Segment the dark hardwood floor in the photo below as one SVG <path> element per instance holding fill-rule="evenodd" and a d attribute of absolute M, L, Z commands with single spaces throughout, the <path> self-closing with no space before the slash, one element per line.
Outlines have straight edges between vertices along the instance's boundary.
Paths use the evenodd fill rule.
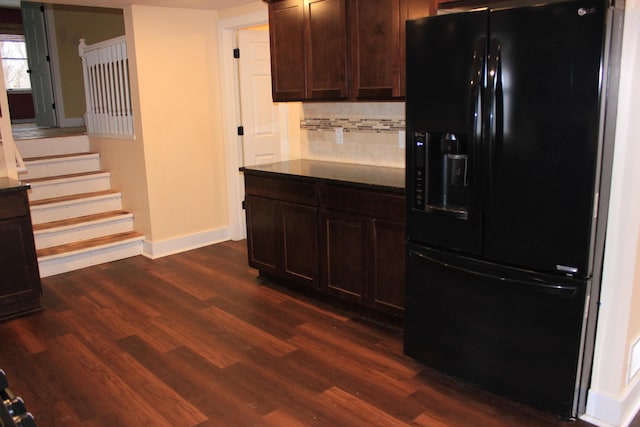
<path fill-rule="evenodd" d="M 43 279 L 45 311 L 0 324 L 0 368 L 6 371 L 11 389 L 25 400 L 28 409 L 34 414 L 39 427 L 58 426 L 390 426 L 412 425 L 435 426 L 590 426 L 582 421 L 564 423 L 556 418 L 461 384 L 422 366 L 402 354 L 402 334 L 399 328 L 370 322 L 351 313 L 327 306 L 255 278 L 257 272 L 247 266 L 245 241 L 223 243 L 156 260 L 137 257 Z"/>

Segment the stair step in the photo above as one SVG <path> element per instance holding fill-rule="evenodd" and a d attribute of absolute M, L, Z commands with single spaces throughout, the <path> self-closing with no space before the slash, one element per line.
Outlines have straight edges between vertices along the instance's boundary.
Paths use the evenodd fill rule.
<path fill-rule="evenodd" d="M 91 215 L 39 224 L 33 225 L 36 249 L 43 249 L 99 237 L 133 231 L 133 215 L 125 211 L 121 210 L 119 211 L 106 212 Z"/>
<path fill-rule="evenodd" d="M 33 224 L 39 224 L 84 216 L 110 211 L 122 210 L 121 193 L 116 191 L 108 190 L 103 191 L 38 200 L 30 201 L 30 206 L 32 221 Z"/>
<path fill-rule="evenodd" d="M 50 138 L 22 139 L 15 141 L 25 163 L 26 171 L 20 171 L 20 180 L 30 184 L 29 201 L 39 267 L 41 278 L 142 254 L 144 236 L 133 230 L 133 215 L 122 210 L 122 196 L 120 192 L 111 190 L 111 173 L 101 170 L 100 154 L 91 152 L 88 135 L 69 135 Z"/>
<path fill-rule="evenodd" d="M 89 139 L 87 135 L 75 135 L 68 136 L 49 138 L 28 139 L 18 140 L 15 141 L 18 150 L 23 158 L 29 158 L 78 153 L 88 153 L 90 149 Z"/>
<path fill-rule="evenodd" d="M 31 187 L 29 194 L 29 199 L 34 201 L 39 200 L 93 192 L 110 190 L 110 172 L 98 171 L 100 172 L 88 172 L 33 179 L 27 181 Z"/>
<path fill-rule="evenodd" d="M 133 231 L 102 237 L 44 249 L 37 250 L 40 274 L 42 278 L 90 266 L 113 261 L 141 254 L 144 236 Z"/>
<path fill-rule="evenodd" d="M 24 160 L 27 171 L 20 174 L 20 180 L 27 181 L 33 179 L 71 174 L 89 172 L 95 172 L 100 171 L 100 155 L 97 153 L 81 153 L 29 158 L 25 158 Z"/>

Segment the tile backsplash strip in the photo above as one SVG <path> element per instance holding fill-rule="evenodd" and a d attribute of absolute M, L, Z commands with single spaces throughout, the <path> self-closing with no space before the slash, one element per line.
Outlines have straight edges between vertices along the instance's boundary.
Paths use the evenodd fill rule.
<path fill-rule="evenodd" d="M 405 128 L 404 103 L 398 102 L 378 103 L 302 103 L 301 132 L 301 154 L 303 158 L 394 167 L 405 167 L 404 132 Z M 342 141 L 337 140 L 336 129 L 342 129 Z"/>

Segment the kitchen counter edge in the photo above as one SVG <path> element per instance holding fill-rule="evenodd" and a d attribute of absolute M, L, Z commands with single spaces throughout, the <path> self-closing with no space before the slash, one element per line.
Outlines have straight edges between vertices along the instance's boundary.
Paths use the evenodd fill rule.
<path fill-rule="evenodd" d="M 30 188 L 30 185 L 14 179 L 5 177 L 0 177 L 0 193 L 8 193 L 10 192 L 27 190 Z"/>
<path fill-rule="evenodd" d="M 405 190 L 405 169 L 392 167 L 323 161 L 300 159 L 260 165 L 240 167 L 240 171 L 256 175 L 278 175 L 341 184 L 347 184 L 367 189 L 375 189 L 404 194 Z"/>

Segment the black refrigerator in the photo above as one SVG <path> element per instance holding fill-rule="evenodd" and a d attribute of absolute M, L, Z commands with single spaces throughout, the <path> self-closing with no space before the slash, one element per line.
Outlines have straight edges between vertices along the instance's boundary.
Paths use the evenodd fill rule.
<path fill-rule="evenodd" d="M 404 353 L 435 369 L 495 393 L 568 419 L 576 416 L 586 340 L 586 320 L 593 290 L 593 268 L 602 154 L 603 93 L 609 5 L 603 1 L 584 0 L 522 6 L 489 7 L 407 21 L 406 171 L 407 199 L 406 214 L 407 260 Z"/>

